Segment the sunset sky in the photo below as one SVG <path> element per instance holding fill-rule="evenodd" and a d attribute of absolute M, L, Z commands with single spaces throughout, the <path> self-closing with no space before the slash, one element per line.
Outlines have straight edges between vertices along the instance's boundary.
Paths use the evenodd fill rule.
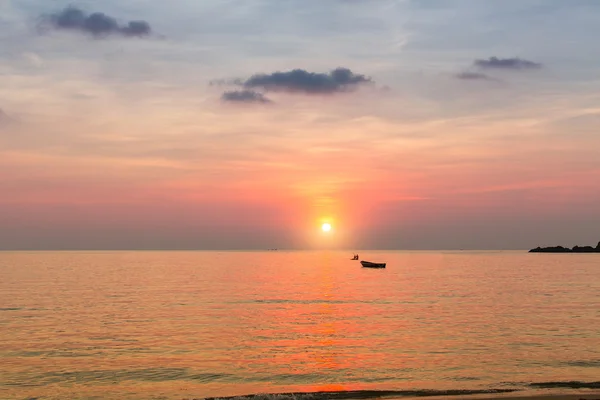
<path fill-rule="evenodd" d="M 243 249 L 336 247 L 351 249 L 520 249 L 543 245 L 596 245 L 600 233 L 600 0 L 446 0 L 159 0 L 97 1 L 0 0 L 0 249 Z M 320 232 L 324 221 L 332 224 L 332 232 Z"/>

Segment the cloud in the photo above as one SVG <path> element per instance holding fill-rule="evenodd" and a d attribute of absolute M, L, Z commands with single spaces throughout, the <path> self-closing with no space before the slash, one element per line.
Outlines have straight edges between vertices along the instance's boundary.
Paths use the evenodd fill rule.
<path fill-rule="evenodd" d="M 267 98 L 261 93 L 251 90 L 243 90 L 239 91 L 228 91 L 222 94 L 222 101 L 244 103 L 272 103 L 272 101 Z"/>
<path fill-rule="evenodd" d="M 244 82 L 243 86 L 249 89 L 258 88 L 268 91 L 282 91 L 294 93 L 327 94 L 349 91 L 361 84 L 372 83 L 371 78 L 358 74 L 353 73 L 350 69 L 344 68 L 338 68 L 328 73 L 317 73 L 311 72 L 301 69 L 296 69 L 285 72 L 276 72 L 269 74 L 260 74 L 254 75 Z"/>
<path fill-rule="evenodd" d="M 497 81 L 497 79 L 483 73 L 465 71 L 467 72 L 462 72 L 455 75 L 456 79 L 467 80 L 480 80 Z"/>
<path fill-rule="evenodd" d="M 130 21 L 124 25 L 120 25 L 116 19 L 103 13 L 99 12 L 88 14 L 84 11 L 74 6 L 68 6 L 59 12 L 42 16 L 40 26 L 45 29 L 52 28 L 52 29 L 78 31 L 82 33 L 89 34 L 97 38 L 105 37 L 111 35 L 119 35 L 127 37 L 142 37 L 150 35 L 152 31 L 151 27 L 148 22 L 140 20 L 134 21 Z"/>
<path fill-rule="evenodd" d="M 6 127 L 12 125 L 15 121 L 12 117 L 7 114 L 1 109 L 0 110 L 0 128 Z"/>
<path fill-rule="evenodd" d="M 38 67 L 38 68 L 44 65 L 44 60 L 38 54 L 31 52 L 27 52 L 22 54 L 23 58 L 27 61 L 28 64 L 34 67 Z"/>
<path fill-rule="evenodd" d="M 214 79 L 209 82 L 210 87 L 211 86 L 223 86 L 236 85 L 240 86 L 243 85 L 243 80 L 238 78 L 234 78 L 232 79 Z"/>
<path fill-rule="evenodd" d="M 542 64 L 523 59 L 517 57 L 513 58 L 506 58 L 504 59 L 495 57 L 491 57 L 486 60 L 482 59 L 478 59 L 474 61 L 474 65 L 481 68 L 496 69 L 510 69 L 514 70 L 533 69 L 540 69 L 542 66 Z"/>

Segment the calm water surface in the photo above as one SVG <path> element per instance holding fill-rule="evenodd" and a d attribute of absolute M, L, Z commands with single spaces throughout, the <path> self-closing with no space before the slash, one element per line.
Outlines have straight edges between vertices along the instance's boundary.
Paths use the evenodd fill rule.
<path fill-rule="evenodd" d="M 345 252 L 0 252 L 0 398 L 62 398 L 177 399 L 265 392 L 376 389 L 473 389 L 525 387 L 533 382 L 597 381 L 600 376 L 600 255 L 590 254 L 530 254 L 523 252 L 362 252 L 360 258 L 389 263 L 386 270 L 364 269 Z"/>

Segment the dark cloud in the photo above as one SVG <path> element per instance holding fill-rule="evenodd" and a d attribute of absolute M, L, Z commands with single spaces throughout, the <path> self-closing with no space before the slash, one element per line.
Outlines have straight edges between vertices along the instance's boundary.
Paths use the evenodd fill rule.
<path fill-rule="evenodd" d="M 42 16 L 40 26 L 45 29 L 49 28 L 53 29 L 77 31 L 91 35 L 95 37 L 105 37 L 111 35 L 119 35 L 129 37 L 140 37 L 149 36 L 152 32 L 151 26 L 145 21 L 130 21 L 124 25 L 120 25 L 116 19 L 103 13 L 97 12 L 89 14 L 78 8 L 73 6 L 68 6 L 59 12 Z"/>
<path fill-rule="evenodd" d="M 488 60 L 478 59 L 474 61 L 474 65 L 481 68 L 496 69 L 510 69 L 514 70 L 533 69 L 540 69 L 542 66 L 542 64 L 526 60 L 519 58 L 505 58 L 505 59 L 494 57 L 490 57 Z"/>
<path fill-rule="evenodd" d="M 457 79 L 466 80 L 481 80 L 496 81 L 497 79 L 483 73 L 465 71 L 467 72 L 462 72 L 455 75 Z"/>
<path fill-rule="evenodd" d="M 243 90 L 239 91 L 228 91 L 222 94 L 222 101 L 232 102 L 245 103 L 271 103 L 272 101 L 267 98 L 261 93 L 251 90 Z"/>
<path fill-rule="evenodd" d="M 328 73 L 315 73 L 300 69 L 284 72 L 276 72 L 269 74 L 258 74 L 251 77 L 243 83 L 243 86 L 249 89 L 258 88 L 268 91 L 283 91 L 295 93 L 324 94 L 328 94 L 352 90 L 361 84 L 372 83 L 371 78 L 358 74 L 353 73 L 350 69 L 344 68 L 338 68 Z"/>

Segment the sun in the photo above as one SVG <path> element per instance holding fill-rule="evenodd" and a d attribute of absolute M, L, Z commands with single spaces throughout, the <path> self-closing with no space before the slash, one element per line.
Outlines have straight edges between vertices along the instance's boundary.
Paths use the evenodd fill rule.
<path fill-rule="evenodd" d="M 321 227 L 321 228 L 323 232 L 327 232 L 331 231 L 332 227 L 330 223 L 323 223 Z"/>

